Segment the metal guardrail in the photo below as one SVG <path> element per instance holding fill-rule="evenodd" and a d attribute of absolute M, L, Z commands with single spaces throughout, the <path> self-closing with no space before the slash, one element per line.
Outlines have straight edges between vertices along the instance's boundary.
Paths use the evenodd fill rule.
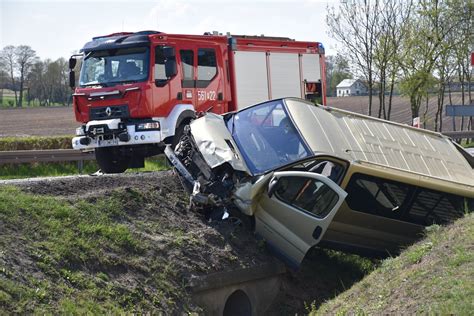
<path fill-rule="evenodd" d="M 470 130 L 472 131 L 450 131 L 442 132 L 442 134 L 443 134 L 454 139 L 470 138 L 474 138 L 474 130 Z"/>
<path fill-rule="evenodd" d="M 77 150 L 71 149 L 59 149 L 57 150 L 31 150 L 9 151 L 0 151 L 0 165 L 5 164 L 17 164 L 21 163 L 44 162 L 60 162 L 75 161 L 82 162 L 88 160 L 95 160 L 94 152 L 82 152 Z"/>

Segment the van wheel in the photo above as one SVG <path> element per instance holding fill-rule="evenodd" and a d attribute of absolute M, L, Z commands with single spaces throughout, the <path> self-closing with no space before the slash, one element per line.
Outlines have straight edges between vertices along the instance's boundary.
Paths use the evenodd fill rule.
<path fill-rule="evenodd" d="M 96 160 L 100 168 L 103 173 L 122 173 L 129 167 L 130 157 L 124 156 L 118 148 L 110 147 L 105 148 L 95 148 L 95 154 Z"/>

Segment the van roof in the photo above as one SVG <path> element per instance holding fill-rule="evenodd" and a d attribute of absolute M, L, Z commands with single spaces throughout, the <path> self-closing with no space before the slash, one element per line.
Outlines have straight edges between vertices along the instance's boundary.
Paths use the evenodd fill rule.
<path fill-rule="evenodd" d="M 474 170 L 452 142 L 444 135 L 430 131 L 416 128 L 351 112 L 329 107 L 315 106 L 311 103 L 297 99 L 287 98 L 285 102 L 292 117 L 314 153 L 327 153 L 353 162 L 358 161 L 364 161 L 444 180 L 474 186 Z"/>

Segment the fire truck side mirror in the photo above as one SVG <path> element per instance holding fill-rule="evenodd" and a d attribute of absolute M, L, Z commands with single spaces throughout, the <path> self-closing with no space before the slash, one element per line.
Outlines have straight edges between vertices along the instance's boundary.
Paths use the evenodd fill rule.
<path fill-rule="evenodd" d="M 69 75 L 69 85 L 73 90 L 75 87 L 75 73 L 74 69 L 77 63 L 77 58 L 76 60 L 75 55 L 74 55 L 70 57 L 69 61 L 69 65 L 68 65 L 70 70 Z"/>
<path fill-rule="evenodd" d="M 71 70 L 75 68 L 77 62 L 76 58 L 72 57 L 69 60 L 69 69 Z"/>
<path fill-rule="evenodd" d="M 69 85 L 73 90 L 75 87 L 75 74 L 74 70 L 70 70 L 69 75 Z"/>
<path fill-rule="evenodd" d="M 165 74 L 167 78 L 170 78 L 177 74 L 177 69 L 176 60 L 174 59 L 168 59 L 165 63 Z"/>
<path fill-rule="evenodd" d="M 163 49 L 163 54 L 166 60 L 167 59 L 175 59 L 175 48 L 173 47 L 168 46 L 164 46 Z"/>
<path fill-rule="evenodd" d="M 176 56 L 174 47 L 165 46 L 164 48 L 163 46 L 163 52 L 165 59 L 165 74 L 167 78 L 170 78 L 177 74 Z"/>

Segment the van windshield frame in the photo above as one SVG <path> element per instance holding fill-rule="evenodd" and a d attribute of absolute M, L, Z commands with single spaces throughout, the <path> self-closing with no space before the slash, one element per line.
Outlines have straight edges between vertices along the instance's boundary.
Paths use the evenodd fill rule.
<path fill-rule="evenodd" d="M 226 124 L 233 138 L 249 169 L 253 175 L 260 175 L 284 166 L 309 157 L 313 154 L 295 126 L 286 108 L 284 101 L 283 99 L 271 101 L 247 108 L 238 112 L 227 118 Z"/>

